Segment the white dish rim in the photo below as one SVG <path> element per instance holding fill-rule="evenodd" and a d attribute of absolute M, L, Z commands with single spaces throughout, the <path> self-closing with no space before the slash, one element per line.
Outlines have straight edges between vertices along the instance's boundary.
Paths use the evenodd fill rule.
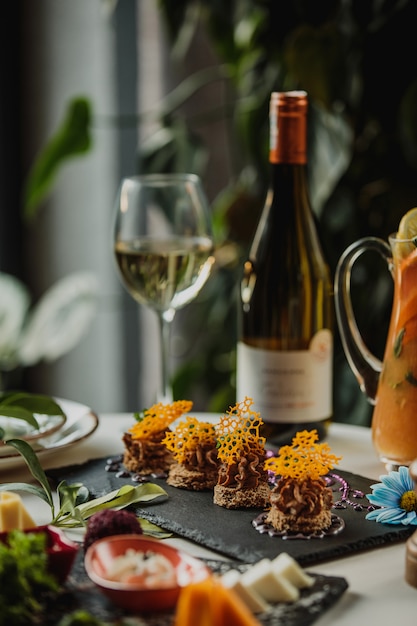
<path fill-rule="evenodd" d="M 57 403 L 61 406 L 67 418 L 61 429 L 47 436 L 42 437 L 32 442 L 29 442 L 38 456 L 43 456 L 69 447 L 86 439 L 92 435 L 99 425 L 99 419 L 97 414 L 88 406 L 77 402 L 58 398 L 54 398 Z M 17 450 L 9 446 L 5 446 L 3 450 L 8 447 L 10 452 L 0 455 L 0 470 L 16 463 L 16 462 L 25 463 L 24 459 Z"/>

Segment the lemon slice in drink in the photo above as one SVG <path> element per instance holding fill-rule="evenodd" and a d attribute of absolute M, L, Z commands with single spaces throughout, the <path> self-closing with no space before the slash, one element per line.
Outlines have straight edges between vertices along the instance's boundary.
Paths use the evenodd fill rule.
<path fill-rule="evenodd" d="M 397 233 L 397 239 L 404 240 L 413 240 L 408 243 L 403 245 L 402 246 L 402 252 L 401 256 L 404 257 L 411 253 L 417 246 L 417 207 L 416 207 L 409 210 L 401 219 Z"/>
<path fill-rule="evenodd" d="M 412 239 L 417 236 L 417 207 L 416 207 L 409 210 L 402 218 L 399 225 L 397 236 L 400 239 Z"/>

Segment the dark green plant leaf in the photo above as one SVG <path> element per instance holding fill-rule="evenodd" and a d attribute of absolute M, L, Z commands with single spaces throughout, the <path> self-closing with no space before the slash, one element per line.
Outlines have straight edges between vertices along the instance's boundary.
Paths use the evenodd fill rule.
<path fill-rule="evenodd" d="M 45 497 L 41 496 L 49 503 L 52 513 L 52 517 L 54 514 L 54 505 L 51 488 L 49 482 L 36 454 L 30 445 L 26 441 L 19 439 L 11 439 L 6 441 L 6 444 L 15 448 L 23 457 L 32 475 L 41 485 L 44 491 Z"/>
<path fill-rule="evenodd" d="M 5 405 L 5 406 L 0 404 L 0 415 L 4 417 L 18 419 L 25 421 L 29 424 L 36 430 L 39 428 L 39 424 L 32 412 L 25 409 L 21 407 Z"/>
<path fill-rule="evenodd" d="M 394 347 L 393 349 L 395 358 L 398 358 L 401 354 L 402 350 L 403 340 L 405 333 L 405 328 L 401 328 L 398 334 L 395 339 L 394 343 Z"/>
<path fill-rule="evenodd" d="M 167 538 L 172 536 L 172 534 L 162 529 L 156 525 L 152 523 L 146 519 L 140 517 L 138 519 L 140 523 L 142 530 L 145 535 L 161 539 Z"/>
<path fill-rule="evenodd" d="M 33 485 L 29 483 L 22 483 L 19 482 L 15 483 L 6 483 L 0 484 L 0 491 L 8 491 L 12 492 L 16 491 L 21 492 L 25 492 L 38 497 L 45 501 L 48 504 L 50 504 L 49 497 L 45 494 L 45 490 L 37 486 Z"/>
<path fill-rule="evenodd" d="M 11 406 L 17 406 L 22 407 L 33 413 L 55 416 L 56 415 L 65 415 L 65 414 L 61 407 L 54 399 L 49 396 L 38 394 L 34 394 L 20 391 L 16 392 L 15 391 L 1 394 L 0 399 L 0 408 L 2 411 L 4 407 Z"/>
<path fill-rule="evenodd" d="M 64 480 L 58 485 L 57 490 L 59 498 L 60 508 L 56 516 L 50 484 L 36 454 L 28 443 L 19 439 L 12 439 L 5 442 L 17 450 L 23 457 L 33 477 L 40 483 L 42 488 L 27 483 L 5 483 L 0 486 L 0 491 L 23 491 L 39 497 L 50 505 L 52 517 L 51 523 L 59 527 L 73 528 L 85 526 L 87 519 L 97 511 L 108 508 L 119 510 L 137 502 L 148 502 L 160 498 L 167 498 L 167 492 L 157 485 L 152 483 L 148 483 L 136 486 L 126 485 L 103 496 L 88 501 L 89 492 L 81 482 L 68 485 Z"/>
<path fill-rule="evenodd" d="M 89 495 L 89 491 L 84 487 L 82 483 L 74 483 L 69 485 L 63 480 L 57 487 L 57 491 L 59 499 L 60 510 L 58 515 L 68 514 L 73 515 L 75 514 L 75 509 L 78 504 L 88 501 Z"/>
<path fill-rule="evenodd" d="M 61 483 L 58 490 L 65 494 L 63 500 L 63 506 L 54 518 L 52 522 L 54 525 L 66 528 L 74 528 L 86 525 L 88 518 L 98 511 L 105 509 L 119 510 L 124 508 L 137 502 L 146 502 L 154 500 L 158 498 L 167 498 L 167 493 L 160 487 L 152 483 L 148 483 L 136 486 L 130 485 L 126 485 L 105 495 L 74 506 L 75 489 L 73 492 L 72 487 Z"/>
<path fill-rule="evenodd" d="M 90 497 L 90 492 L 86 486 L 81 483 L 78 483 L 78 488 L 76 496 L 76 500 L 75 502 L 76 506 L 83 503 L 88 501 Z"/>
<path fill-rule="evenodd" d="M 77 506 L 81 512 L 84 519 L 86 519 L 98 511 L 107 508 L 118 510 L 136 502 L 145 502 L 154 500 L 157 498 L 166 498 L 167 494 L 165 490 L 153 483 L 145 483 L 138 486 L 126 485 L 105 495 Z"/>
<path fill-rule="evenodd" d="M 89 100 L 85 98 L 79 97 L 73 99 L 69 104 L 62 124 L 46 145 L 35 162 L 29 174 L 26 184 L 24 202 L 24 219 L 29 220 L 34 218 L 41 202 L 45 199 L 51 188 L 60 167 L 67 159 L 87 153 L 91 147 L 91 106 Z"/>
<path fill-rule="evenodd" d="M 33 394 L 19 391 L 20 392 L 6 392 L 0 396 L 0 415 L 7 417 L 11 417 L 23 420 L 30 424 L 34 429 L 39 429 L 39 424 L 34 414 L 43 415 L 65 415 L 61 407 L 49 396 Z"/>

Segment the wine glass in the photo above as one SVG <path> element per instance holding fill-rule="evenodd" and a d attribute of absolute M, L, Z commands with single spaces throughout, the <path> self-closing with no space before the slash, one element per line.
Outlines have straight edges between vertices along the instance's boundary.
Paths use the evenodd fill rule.
<path fill-rule="evenodd" d="M 198 175 L 188 174 L 150 174 L 123 178 L 117 197 L 114 228 L 114 251 L 121 280 L 136 301 L 154 310 L 158 316 L 160 331 L 161 363 L 161 387 L 157 394 L 157 402 L 171 403 L 173 399 L 169 373 L 169 346 L 171 325 L 177 310 L 191 302 L 197 295 L 209 277 L 214 260 L 213 253 L 214 249 L 208 203 Z"/>

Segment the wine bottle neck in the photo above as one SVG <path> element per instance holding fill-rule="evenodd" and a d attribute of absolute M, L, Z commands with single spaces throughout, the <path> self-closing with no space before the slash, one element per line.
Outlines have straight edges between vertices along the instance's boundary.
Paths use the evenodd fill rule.
<path fill-rule="evenodd" d="M 307 98 L 305 92 L 291 92 L 287 94 L 283 93 L 273 93 L 271 97 L 270 106 L 270 145 L 269 160 L 271 164 L 287 163 L 288 164 L 306 164 L 307 160 Z"/>
<path fill-rule="evenodd" d="M 272 163 L 270 166 L 271 170 L 270 183 L 270 187 L 271 191 L 278 193 L 282 200 L 288 193 L 291 198 L 296 192 L 299 194 L 307 190 L 308 186 L 307 179 L 307 170 L 305 164 Z"/>

